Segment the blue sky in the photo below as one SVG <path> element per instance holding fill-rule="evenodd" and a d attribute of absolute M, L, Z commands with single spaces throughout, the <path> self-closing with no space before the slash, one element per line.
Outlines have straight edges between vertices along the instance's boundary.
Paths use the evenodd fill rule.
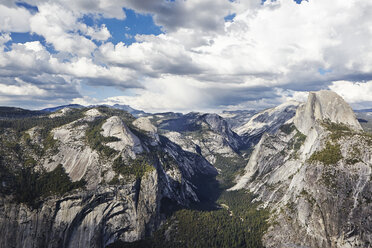
<path fill-rule="evenodd" d="M 18 1 L 6 0 L 0 4 L 0 105 L 15 106 L 35 109 L 70 103 L 88 104 L 127 104 L 150 112 L 169 111 L 220 111 L 224 109 L 258 109 L 273 106 L 288 100 L 305 100 L 309 90 L 331 89 L 343 96 L 355 108 L 371 107 L 372 83 L 371 27 L 372 23 L 368 10 L 372 11 L 372 4 L 361 0 L 352 1 L 342 0 L 332 3 L 320 0 L 233 1 L 225 0 L 152 0 L 74 0 L 32 0 Z"/>

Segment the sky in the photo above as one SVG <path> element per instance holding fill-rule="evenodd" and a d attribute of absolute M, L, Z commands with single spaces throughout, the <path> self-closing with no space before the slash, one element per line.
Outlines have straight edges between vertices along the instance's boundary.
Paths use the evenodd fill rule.
<path fill-rule="evenodd" d="M 183 112 L 194 111 L 217 112 L 222 110 L 261 109 L 274 106 L 289 100 L 305 101 L 308 91 L 327 89 L 337 92 L 355 109 L 372 108 L 372 1 L 360 0 L 275 0 L 81 0 L 28 0 L 22 1 L 0 0 L 0 105 L 37 109 L 66 104 L 124 104 L 150 112 L 176 111 Z"/>

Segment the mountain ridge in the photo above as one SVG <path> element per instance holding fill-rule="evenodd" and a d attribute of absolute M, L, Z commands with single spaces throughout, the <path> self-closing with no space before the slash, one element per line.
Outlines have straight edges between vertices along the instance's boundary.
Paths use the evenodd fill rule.
<path fill-rule="evenodd" d="M 372 136 L 363 132 L 350 107 L 334 92 L 310 92 L 308 102 L 298 108 L 294 119 L 283 126 L 274 134 L 265 133 L 255 148 L 245 169 L 245 174 L 237 179 L 237 184 L 229 190 L 247 188 L 258 196 L 258 200 L 262 201 L 264 206 L 268 207 L 273 211 L 272 220 L 279 223 L 271 226 L 263 238 L 266 247 L 367 247 L 372 242 L 369 228 L 371 224 L 370 216 L 371 196 L 372 189 L 371 176 Z M 343 116 L 339 116 L 332 111 L 344 111 Z M 335 97 L 329 100 L 329 95 Z"/>
<path fill-rule="evenodd" d="M 0 229 L 3 234 L 0 242 L 6 246 L 27 247 L 39 246 L 60 247 L 126 247 L 131 244 L 141 247 L 172 247 L 197 246 L 198 241 L 188 235 L 196 230 L 205 235 L 204 246 L 217 247 L 221 240 L 231 247 L 239 247 L 235 241 L 252 242 L 258 247 L 356 247 L 370 244 L 368 211 L 371 205 L 372 136 L 364 132 L 350 107 L 335 92 L 311 92 L 306 103 L 289 102 L 260 112 L 225 112 L 226 119 L 217 114 L 191 112 L 187 114 L 169 112 L 134 116 L 123 110 L 102 106 L 93 106 L 86 108 L 64 108 L 53 113 L 0 120 Z M 207 223 L 221 236 L 209 236 L 207 229 L 187 228 L 186 220 L 192 220 L 197 227 Z M 225 225 L 236 233 L 225 232 L 232 237 L 222 239 L 220 228 Z M 251 115 L 245 124 L 240 114 Z M 255 224 L 260 228 L 253 234 L 249 231 Z M 234 191 L 225 191 L 228 187 Z M 246 230 L 237 230 L 238 226 Z"/>

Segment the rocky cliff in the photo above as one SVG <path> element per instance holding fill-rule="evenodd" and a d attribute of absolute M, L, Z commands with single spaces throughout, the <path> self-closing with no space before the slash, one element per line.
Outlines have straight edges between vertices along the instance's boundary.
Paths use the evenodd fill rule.
<path fill-rule="evenodd" d="M 372 214 L 372 185 L 371 181 L 372 169 L 372 136 L 363 132 L 350 107 L 342 98 L 333 92 L 326 91 L 310 92 L 308 101 L 297 109 L 295 118 L 283 125 L 273 134 L 265 133 L 258 143 L 245 169 L 244 175 L 238 179 L 237 183 L 231 190 L 246 188 L 258 195 L 257 200 L 261 200 L 264 206 L 269 207 L 272 213 L 271 226 L 264 237 L 265 247 L 369 247 L 372 243 Z"/>
<path fill-rule="evenodd" d="M 117 240 L 134 241 L 149 235 L 156 229 L 172 206 L 186 206 L 199 201 L 197 186 L 193 183 L 200 177 L 213 178 L 218 172 L 200 155 L 188 152 L 166 138 L 157 134 L 157 129 L 148 121 L 134 118 L 128 113 L 103 107 L 97 108 L 72 110 L 28 120 L 8 120 L 2 123 L 0 153 L 0 228 L 1 234 L 0 241 L 1 247 L 103 247 Z"/>
<path fill-rule="evenodd" d="M 227 123 L 223 118 L 216 114 L 189 113 L 185 115 L 179 115 L 159 121 L 157 125 L 162 130 L 164 135 L 174 142 L 180 145 L 186 150 L 202 154 L 212 164 L 216 162 L 216 155 L 220 155 L 228 157 L 234 157 L 238 151 L 241 144 L 239 136 L 231 130 Z"/>
<path fill-rule="evenodd" d="M 295 101 L 290 101 L 282 104 L 276 107 L 265 110 L 258 113 L 252 116 L 249 121 L 242 125 L 234 129 L 241 138 L 243 143 L 246 147 L 250 147 L 256 145 L 259 141 L 264 133 L 275 133 L 285 122 L 294 117 L 296 110 L 300 103 Z"/>
<path fill-rule="evenodd" d="M 153 124 L 157 126 L 160 132 L 169 139 L 180 146 L 185 150 L 192 153 L 201 155 L 213 165 L 219 171 L 218 180 L 224 185 L 230 185 L 235 175 L 243 168 L 247 161 L 246 158 L 249 152 L 242 142 L 241 137 L 232 130 L 226 120 L 217 114 L 203 113 L 189 113 L 185 115 L 181 114 L 167 113 L 162 114 L 157 114 L 147 117 Z"/>

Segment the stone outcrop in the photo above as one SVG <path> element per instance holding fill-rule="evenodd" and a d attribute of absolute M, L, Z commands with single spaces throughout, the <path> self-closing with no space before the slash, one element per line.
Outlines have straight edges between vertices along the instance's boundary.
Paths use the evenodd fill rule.
<path fill-rule="evenodd" d="M 293 121 L 289 121 L 274 134 L 264 134 L 254 151 L 245 169 L 245 174 L 237 180 L 237 184 L 230 190 L 235 190 L 245 188 L 258 195 L 257 200 L 262 201 L 262 206 L 270 208 L 272 213 L 270 228 L 264 237 L 264 243 L 266 247 L 327 247 L 331 248 L 342 247 L 369 247 L 372 242 L 371 228 L 372 190 L 371 176 L 372 172 L 372 139 L 370 135 L 363 133 L 351 109 L 340 97 L 331 91 L 310 92 L 308 100 L 304 105 L 299 107 Z"/>
<path fill-rule="evenodd" d="M 230 128 L 227 122 L 220 116 L 216 114 L 188 113 L 190 114 L 182 115 L 163 116 L 164 119 L 157 120 L 158 127 L 167 138 L 181 146 L 185 150 L 198 154 L 200 154 L 207 159 L 210 163 L 215 164 L 218 156 L 233 158 L 234 157 L 239 157 L 238 152 L 241 145 L 240 137 L 234 132 Z M 160 115 L 156 115 L 158 119 Z"/>
<path fill-rule="evenodd" d="M 310 129 L 314 127 L 316 121 L 328 120 L 335 123 L 340 123 L 348 125 L 351 128 L 357 130 L 362 130 L 360 123 L 358 122 L 352 109 L 339 95 L 332 91 L 323 90 L 316 92 L 310 92 L 306 103 L 299 107 L 296 113 L 295 117 L 294 122 L 299 131 L 306 135 L 310 132 Z"/>
<path fill-rule="evenodd" d="M 116 141 L 108 143 L 106 145 L 118 151 L 122 151 L 128 149 L 135 153 L 139 153 L 143 152 L 143 148 L 141 142 L 137 136 L 135 136 L 118 116 L 112 116 L 106 120 L 106 121 L 102 126 L 102 130 L 101 134 L 105 137 L 114 137 L 119 139 L 119 141 Z"/>
<path fill-rule="evenodd" d="M 265 110 L 258 113 L 252 116 L 248 122 L 234 129 L 238 135 L 240 135 L 245 146 L 246 147 L 250 147 L 256 145 L 259 141 L 264 133 L 269 133 L 273 134 L 286 122 L 294 117 L 296 110 L 300 103 L 295 101 L 290 101 L 282 104 L 276 107 Z"/>
<path fill-rule="evenodd" d="M 39 205 L 35 208 L 22 203 L 15 203 L 12 195 L 0 194 L 0 247 L 103 247 L 119 239 L 123 241 L 134 241 L 150 235 L 160 224 L 165 217 L 165 209 L 175 205 L 187 207 L 192 203 L 198 202 L 197 186 L 192 183 L 198 177 L 214 177 L 218 172 L 200 155 L 188 152 L 164 137 L 158 135 L 156 129 L 148 121 L 141 119 L 132 126 L 133 119 L 129 117 L 111 116 L 96 109 L 91 109 L 82 113 L 81 118 L 51 130 L 50 135 L 54 147 L 46 150 L 35 166 L 36 171 L 52 171 L 61 164 L 73 182 L 81 180 L 87 181 L 85 187 L 74 190 L 58 196 L 51 196 L 41 199 Z M 122 174 L 113 168 L 116 160 L 121 157 L 126 166 L 141 157 L 147 157 L 147 169 L 142 175 Z M 113 148 L 116 152 L 109 156 L 91 147 L 85 133 L 93 125 L 99 125 L 96 134 L 115 141 L 102 141 L 101 146 Z M 36 127 L 29 131 L 31 142 L 39 142 L 41 128 Z M 31 150 L 27 150 L 29 156 L 37 156 Z M 15 163 L 8 159 L 7 164 Z"/>

